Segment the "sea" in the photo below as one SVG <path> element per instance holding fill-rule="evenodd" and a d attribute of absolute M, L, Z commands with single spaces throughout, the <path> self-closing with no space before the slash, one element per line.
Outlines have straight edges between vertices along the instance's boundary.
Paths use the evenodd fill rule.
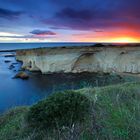
<path fill-rule="evenodd" d="M 3 50 L 9 50 L 24 49 L 34 48 L 45 47 L 53 47 L 68 46 L 84 46 L 89 45 L 93 45 L 96 43 L 80 43 L 76 42 L 74 43 L 64 42 L 62 43 L 0 43 L 0 51 Z"/>

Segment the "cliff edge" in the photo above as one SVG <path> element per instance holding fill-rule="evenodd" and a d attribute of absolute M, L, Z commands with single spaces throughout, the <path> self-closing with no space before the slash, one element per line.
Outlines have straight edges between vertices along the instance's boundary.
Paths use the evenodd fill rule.
<path fill-rule="evenodd" d="M 116 72 L 119 73 L 123 73 L 140 74 L 140 47 L 138 46 L 129 46 L 125 45 L 127 46 L 108 46 L 96 47 L 92 46 L 74 47 L 67 47 L 45 48 L 32 49 L 24 50 L 18 50 L 16 53 L 16 58 L 18 61 L 22 61 L 23 63 L 22 67 L 31 71 L 40 71 L 44 74 L 49 73 L 55 73 L 62 72 L 66 73 L 73 72 L 71 73 L 90 72 L 97 72 L 112 73 Z"/>

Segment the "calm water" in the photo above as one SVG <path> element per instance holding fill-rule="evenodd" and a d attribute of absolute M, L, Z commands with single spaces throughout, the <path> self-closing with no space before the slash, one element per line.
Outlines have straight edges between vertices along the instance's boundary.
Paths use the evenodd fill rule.
<path fill-rule="evenodd" d="M 0 50 L 6 50 L 21 49 L 33 48 L 44 47 L 52 47 L 67 46 L 79 46 L 84 45 L 82 46 L 87 45 L 92 45 L 95 43 L 0 43 Z"/>
<path fill-rule="evenodd" d="M 12 79 L 12 78 L 17 72 L 19 69 L 21 65 L 20 63 L 16 64 L 13 65 L 16 67 L 10 70 L 9 67 L 12 63 L 16 62 L 15 58 L 13 57 L 6 57 L 4 56 L 8 53 L 4 52 L 0 52 L 0 112 L 3 112 L 10 108 L 17 106 L 24 105 L 30 105 L 35 103 L 41 99 L 47 97 L 51 94 L 57 91 L 65 90 L 70 89 L 77 89 L 89 86 L 93 86 L 93 87 L 97 86 L 101 86 L 111 84 L 115 84 L 121 82 L 125 82 L 125 80 L 119 76 L 101 75 L 94 74 L 92 73 L 72 74 L 57 74 L 43 75 L 39 73 L 29 73 L 30 77 L 30 80 Z M 26 47 L 32 45 L 30 44 L 20 44 L 20 46 L 12 44 L 10 48 L 10 44 L 6 44 L 4 45 L 0 44 L 0 48 L 1 46 L 5 47 L 2 49 L 8 49 L 22 48 L 22 46 Z M 33 44 L 34 47 L 39 47 L 39 44 Z M 5 60 L 10 60 L 10 62 L 5 64 Z"/>

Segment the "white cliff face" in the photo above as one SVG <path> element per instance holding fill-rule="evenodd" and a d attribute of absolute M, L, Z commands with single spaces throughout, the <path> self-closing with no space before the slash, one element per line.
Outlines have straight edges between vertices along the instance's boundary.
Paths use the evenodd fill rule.
<path fill-rule="evenodd" d="M 124 46 L 126 47 L 111 47 L 107 46 L 109 47 L 73 47 L 63 48 L 65 47 L 57 48 L 45 48 L 25 50 L 21 50 L 17 51 L 17 55 L 16 56 L 17 60 L 24 62 L 22 67 L 27 69 L 31 71 L 40 71 L 43 73 L 47 73 L 62 72 L 66 73 L 73 72 L 71 73 L 90 72 L 103 72 L 108 73 L 113 72 L 139 74 L 140 72 L 140 47 L 130 47 Z"/>

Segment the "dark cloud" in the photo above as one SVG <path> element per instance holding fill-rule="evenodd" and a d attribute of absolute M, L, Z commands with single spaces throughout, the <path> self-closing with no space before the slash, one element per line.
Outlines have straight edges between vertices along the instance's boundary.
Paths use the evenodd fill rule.
<path fill-rule="evenodd" d="M 106 24 L 105 22 L 109 20 L 107 19 L 111 17 L 111 15 L 103 13 L 103 15 L 100 11 L 84 9 L 77 10 L 70 8 L 65 8 L 55 14 L 52 18 L 40 20 L 45 24 L 47 25 L 51 25 L 53 28 L 54 29 L 65 29 L 82 30 L 89 30 L 93 29 L 97 27 L 97 28 L 101 28 L 105 26 Z M 102 24 L 103 23 L 105 24 Z"/>
<path fill-rule="evenodd" d="M 6 9 L 0 8 L 0 18 L 3 18 L 11 20 L 12 19 L 16 19 L 22 14 L 24 13 L 20 11 L 14 11 Z"/>
<path fill-rule="evenodd" d="M 45 30 L 39 30 L 37 29 L 32 31 L 29 33 L 36 35 L 55 35 L 57 34 L 51 31 Z"/>
<path fill-rule="evenodd" d="M 108 28 L 125 28 L 126 26 L 123 25 L 127 25 L 128 28 L 129 27 L 134 28 L 139 26 L 140 20 L 139 16 L 140 11 L 137 7 L 136 11 L 133 4 L 132 9 L 131 6 L 126 4 L 127 5 L 124 5 L 124 1 L 121 2 L 120 0 L 115 4 L 113 5 L 112 1 L 108 0 L 108 3 L 103 3 L 99 5 L 93 4 L 93 2 L 90 2 L 92 6 L 92 8 L 87 9 L 84 7 L 80 7 L 74 8 L 68 7 L 61 9 L 57 12 L 55 14 L 52 18 L 49 18 L 41 20 L 41 21 L 47 25 L 51 25 L 53 28 L 60 29 L 65 29 L 82 30 L 96 30 L 94 29 L 100 30 Z M 112 3 L 112 7 L 107 7 L 110 6 L 111 6 Z"/>
<path fill-rule="evenodd" d="M 60 11 L 56 12 L 54 16 L 51 18 L 46 19 L 42 19 L 41 22 L 47 25 L 51 25 L 52 26 L 51 29 L 76 29 L 80 30 L 82 29 L 84 30 L 88 28 L 92 28 L 94 17 L 94 12 L 90 10 L 86 9 L 77 9 L 66 7 L 68 8 L 61 9 Z"/>
<path fill-rule="evenodd" d="M 66 8 L 61 11 L 57 13 L 56 12 L 56 17 L 63 18 L 74 19 L 78 20 L 76 19 L 83 20 L 91 20 L 93 16 L 93 13 L 89 10 L 87 9 L 77 10 L 70 8 Z"/>

